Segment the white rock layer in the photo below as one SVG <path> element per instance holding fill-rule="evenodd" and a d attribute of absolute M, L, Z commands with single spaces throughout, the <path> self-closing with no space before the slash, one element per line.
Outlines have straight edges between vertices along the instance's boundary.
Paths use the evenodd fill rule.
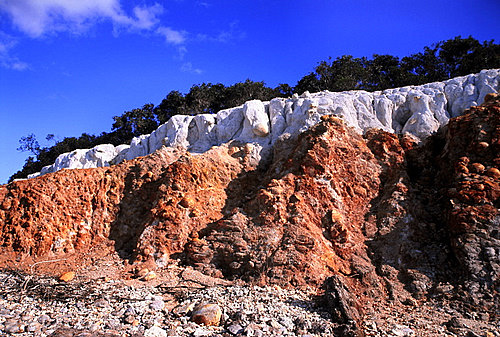
<path fill-rule="evenodd" d="M 346 123 L 361 133 L 371 128 L 377 128 L 396 133 L 409 133 L 421 139 L 425 138 L 447 123 L 450 117 L 456 117 L 469 107 L 481 104 L 486 94 L 499 92 L 500 83 L 500 69 L 493 69 L 441 82 L 436 82 L 418 86 L 411 86 L 374 92 L 358 91 L 350 91 L 337 93 L 326 91 L 313 94 L 306 92 L 300 96 L 295 95 L 291 98 L 276 98 L 267 103 L 256 100 L 248 101 L 242 106 L 219 111 L 216 115 L 204 114 L 193 116 L 176 115 L 149 135 L 142 135 L 133 139 L 129 145 L 114 146 L 109 144 L 100 145 L 88 150 L 77 150 L 60 155 L 52 165 L 44 167 L 41 172 L 30 175 L 29 178 L 64 169 L 86 168 L 107 166 L 152 153 L 163 146 L 181 147 L 193 152 L 203 152 L 214 146 L 234 140 L 244 143 L 252 143 L 258 159 L 263 150 L 269 150 L 279 137 L 283 134 L 295 135 L 318 123 L 322 115 L 335 115 L 344 119 Z"/>

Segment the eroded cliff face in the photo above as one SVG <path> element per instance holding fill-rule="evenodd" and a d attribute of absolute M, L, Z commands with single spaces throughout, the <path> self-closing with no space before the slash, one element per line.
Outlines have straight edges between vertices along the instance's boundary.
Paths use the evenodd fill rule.
<path fill-rule="evenodd" d="M 233 141 L 196 156 L 181 149 L 163 148 L 153 154 L 110 167 L 78 170 L 64 170 L 33 179 L 0 186 L 0 231 L 1 263 L 3 267 L 30 269 L 34 262 L 71 256 L 74 269 L 94 261 L 88 258 L 98 246 L 100 256 L 115 252 L 125 261 L 167 274 L 172 264 L 195 269 L 210 277 L 286 286 L 309 286 L 323 290 L 334 307 L 336 320 L 346 325 L 346 331 L 358 331 L 363 315 L 375 310 L 373 303 L 404 303 L 431 298 L 460 301 L 478 310 L 498 312 L 499 263 L 500 98 L 487 94 L 485 105 L 471 109 L 421 144 L 414 138 L 371 129 L 363 137 L 335 116 L 323 116 L 320 123 L 298 136 L 284 135 L 277 139 L 268 161 L 259 160 L 254 145 Z"/>

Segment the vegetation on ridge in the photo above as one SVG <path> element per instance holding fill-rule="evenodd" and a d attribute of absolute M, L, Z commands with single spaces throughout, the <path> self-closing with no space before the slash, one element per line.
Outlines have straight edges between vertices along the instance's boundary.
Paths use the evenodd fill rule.
<path fill-rule="evenodd" d="M 323 90 L 337 91 L 354 90 L 363 90 L 372 91 L 444 80 L 454 77 L 475 73 L 488 68 L 500 68 L 500 45 L 491 40 L 481 43 L 472 37 L 464 38 L 459 37 L 439 42 L 429 47 L 424 47 L 424 51 L 401 58 L 390 55 L 373 55 L 370 59 L 366 57 L 357 58 L 347 55 L 319 62 L 314 71 L 306 75 L 293 87 L 287 84 L 281 84 L 274 88 L 267 87 L 264 82 L 257 82 L 248 80 L 227 87 L 222 84 L 205 83 L 193 85 L 187 94 L 172 90 L 158 106 L 149 103 L 115 117 L 111 133 L 104 132 L 99 135 L 91 135 L 84 133 L 79 137 L 67 137 L 49 147 L 40 147 L 34 134 L 21 138 L 18 150 L 31 152 L 22 169 L 10 177 L 9 182 L 17 178 L 24 178 L 28 175 L 40 171 L 43 166 L 52 164 L 59 155 L 80 148 L 87 148 L 106 143 L 116 145 L 129 143 L 134 136 L 150 133 L 174 115 L 179 114 L 194 115 L 202 113 L 215 113 L 222 109 L 238 106 L 251 99 L 268 100 L 275 97 L 285 97 L 306 91 L 315 92 Z M 47 140 L 54 139 L 49 135 Z"/>

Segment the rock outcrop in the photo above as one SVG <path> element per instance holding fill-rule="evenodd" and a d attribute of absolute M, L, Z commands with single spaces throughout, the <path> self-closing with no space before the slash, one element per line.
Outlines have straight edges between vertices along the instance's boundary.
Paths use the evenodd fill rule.
<path fill-rule="evenodd" d="M 212 278 L 256 284 L 275 284 L 285 287 L 311 287 L 323 293 L 326 305 L 339 326 L 339 335 L 354 336 L 362 334 L 363 319 L 387 304 L 404 314 L 406 307 L 432 300 L 476 313 L 493 322 L 497 321 L 500 265 L 499 210 L 500 184 L 500 98 L 497 94 L 487 94 L 483 105 L 471 108 L 423 141 L 409 134 L 399 134 L 371 128 L 363 135 L 342 118 L 326 113 L 302 132 L 290 130 L 291 126 L 306 125 L 310 119 L 301 119 L 305 123 L 289 122 L 311 109 L 311 98 L 300 98 L 295 109 L 286 99 L 269 102 L 269 120 L 264 103 L 254 101 L 242 107 L 225 111 L 221 122 L 207 123 L 204 116 L 178 116 L 168 122 L 186 126 L 184 140 L 197 139 L 211 148 L 199 148 L 203 153 L 193 154 L 184 147 L 162 147 L 152 154 L 107 167 L 63 171 L 0 186 L 0 266 L 29 270 L 38 262 L 65 259 L 76 269 L 92 263 L 105 254 L 118 254 L 121 268 L 125 260 L 140 270 L 154 271 L 158 277 L 169 274 L 172 266 Z M 262 161 L 263 140 L 274 143 Z M 225 137 L 226 143 L 214 147 L 211 141 Z M 276 139 L 272 129 L 278 125 L 284 130 Z M 192 120 L 189 124 L 179 122 L 180 117 Z M 191 128 L 211 130 L 197 134 Z M 50 270 L 58 275 L 69 268 L 65 264 L 65 270 Z M 228 123 L 224 131 L 214 126 Z"/>
<path fill-rule="evenodd" d="M 456 117 L 469 107 L 478 105 L 483 102 L 485 95 L 498 92 L 500 85 L 500 69 L 493 69 L 445 81 L 374 92 L 352 91 L 337 93 L 325 91 L 313 94 L 307 93 L 287 99 L 277 98 L 265 103 L 257 100 L 247 102 L 242 106 L 220 111 L 216 115 L 204 114 L 193 116 L 174 116 L 151 134 L 134 138 L 130 144 L 116 147 L 109 144 L 101 145 L 89 150 L 77 150 L 59 156 L 54 164 L 43 168 L 41 172 L 29 176 L 30 178 L 67 168 L 71 169 L 107 166 L 152 153 L 163 146 L 183 148 L 196 153 L 204 152 L 213 146 L 217 146 L 232 140 L 255 144 L 259 158 L 267 156 L 278 137 L 285 133 L 295 135 L 318 123 L 323 115 L 334 115 L 343 119 L 350 126 L 361 133 L 374 128 L 396 133 L 409 133 L 421 139 L 425 138 L 447 123 L 450 117 Z"/>

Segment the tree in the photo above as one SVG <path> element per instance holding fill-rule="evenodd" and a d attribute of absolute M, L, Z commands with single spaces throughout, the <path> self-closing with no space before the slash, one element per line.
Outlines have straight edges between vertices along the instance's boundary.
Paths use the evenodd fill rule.
<path fill-rule="evenodd" d="M 294 91 L 294 90 L 290 85 L 282 83 L 281 83 L 275 88 L 274 89 L 274 96 L 279 97 L 289 97 L 293 95 Z"/>
<path fill-rule="evenodd" d="M 500 68 L 500 44 L 495 44 L 493 39 L 490 41 L 484 41 L 482 45 L 476 48 L 471 56 L 472 59 L 469 64 L 475 65 L 471 68 L 472 72 L 477 72 L 483 69 L 489 69 Z M 461 72 L 467 71 L 469 69 L 461 69 Z M 464 73 L 460 75 L 465 75 Z"/>
<path fill-rule="evenodd" d="M 372 60 L 366 61 L 366 66 L 367 80 L 364 85 L 365 89 L 370 90 L 383 90 L 400 86 L 404 81 L 405 75 L 401 67 L 399 58 L 389 55 L 382 55 L 374 54 Z"/>
<path fill-rule="evenodd" d="M 313 92 L 317 92 L 322 90 L 319 79 L 317 74 L 313 72 L 312 72 L 300 79 L 294 89 L 294 93 L 301 94 L 306 91 Z"/>
<path fill-rule="evenodd" d="M 322 61 L 316 66 L 315 71 L 303 77 L 297 84 L 294 91 L 300 94 L 305 91 L 315 92 L 323 90 L 336 91 L 341 91 L 359 89 L 364 89 L 366 83 L 370 80 L 366 68 L 367 58 L 355 58 L 350 55 L 345 55 L 334 60 L 330 57 L 327 61 Z"/>
<path fill-rule="evenodd" d="M 315 70 L 318 75 L 318 77 L 322 90 L 338 91 L 342 91 L 358 89 L 363 89 L 368 79 L 366 68 L 367 58 L 355 58 L 350 55 L 345 55 L 334 60 L 329 59 L 330 62 L 323 61 L 317 66 Z"/>
<path fill-rule="evenodd" d="M 36 156 L 37 155 L 39 154 L 41 148 L 40 147 L 39 143 L 36 138 L 37 137 L 33 134 L 29 134 L 28 136 L 23 136 L 19 141 L 20 145 L 17 149 L 18 151 L 25 152 L 29 152 Z"/>
<path fill-rule="evenodd" d="M 446 69 L 446 74 L 448 78 L 466 75 L 470 73 L 474 73 L 486 68 L 496 68 L 500 67 L 500 45 L 495 44 L 493 40 L 489 41 L 484 41 L 483 44 L 470 36 L 467 38 L 458 37 L 439 43 L 440 48 L 439 55 Z"/>
<path fill-rule="evenodd" d="M 259 99 L 264 101 L 272 99 L 274 96 L 274 90 L 268 87 L 266 87 L 264 81 L 256 82 L 248 79 L 244 82 L 240 82 L 226 88 L 223 102 L 222 106 L 224 109 L 233 107 L 238 106 L 244 103 L 249 100 Z"/>
<path fill-rule="evenodd" d="M 215 113 L 224 107 L 225 86 L 222 84 L 203 83 L 199 85 L 195 85 L 191 87 L 189 93 L 185 96 L 187 112 L 189 114 Z"/>
<path fill-rule="evenodd" d="M 446 70 L 441 58 L 439 56 L 439 44 L 436 44 L 431 47 L 424 47 L 424 51 L 419 53 L 414 54 L 408 57 L 404 57 L 402 60 L 402 68 L 414 76 L 409 76 L 410 80 L 408 84 L 416 85 L 430 82 L 441 81 L 447 78 Z"/>
<path fill-rule="evenodd" d="M 455 77 L 467 73 L 475 68 L 474 59 L 474 55 L 476 51 L 481 45 L 477 40 L 469 36 L 468 38 L 464 39 L 459 36 L 452 39 L 439 43 L 439 57 L 444 65 L 447 78 Z"/>
<path fill-rule="evenodd" d="M 183 94 L 178 91 L 170 91 L 167 95 L 161 102 L 154 110 L 154 112 L 160 124 L 164 123 L 173 116 L 179 114 L 183 114 L 187 111 L 186 104 L 186 100 Z"/>
<path fill-rule="evenodd" d="M 113 116 L 114 122 L 111 129 L 122 135 L 124 139 L 130 138 L 129 140 L 136 136 L 143 134 L 151 133 L 153 131 L 159 126 L 154 112 L 154 105 L 150 103 L 143 105 L 143 107 L 124 112 L 121 116 Z"/>

